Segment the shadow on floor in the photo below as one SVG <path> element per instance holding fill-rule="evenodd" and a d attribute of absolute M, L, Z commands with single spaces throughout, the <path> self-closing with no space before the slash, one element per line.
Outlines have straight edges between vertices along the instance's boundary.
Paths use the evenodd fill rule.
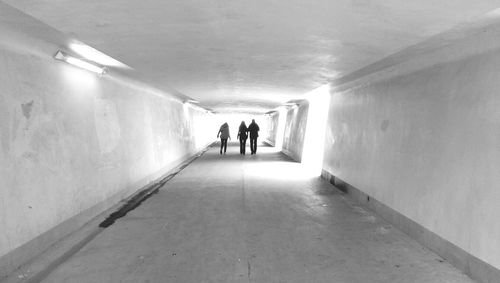
<path fill-rule="evenodd" d="M 205 155 L 203 159 L 198 162 L 212 162 L 216 160 L 225 161 L 247 160 L 250 162 L 270 162 L 277 161 L 281 162 L 285 161 L 289 162 L 298 163 L 291 158 L 275 148 L 263 143 L 259 144 L 257 150 L 257 154 L 253 155 L 250 154 L 250 150 L 249 143 L 247 143 L 246 154 L 242 156 L 239 152 L 239 142 L 228 142 L 226 154 L 219 154 L 220 146 L 220 142 L 215 142 L 210 148 L 204 155 Z"/>

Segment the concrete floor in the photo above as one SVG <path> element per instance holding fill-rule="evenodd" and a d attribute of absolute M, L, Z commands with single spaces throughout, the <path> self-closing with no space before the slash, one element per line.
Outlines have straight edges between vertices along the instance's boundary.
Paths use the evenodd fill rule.
<path fill-rule="evenodd" d="M 448 263 L 378 217 L 347 199 L 323 179 L 304 177 L 302 167 L 269 147 L 260 147 L 257 155 L 240 156 L 236 144 L 230 144 L 226 155 L 220 156 L 217 148 L 212 148 L 171 180 L 155 195 L 104 231 L 46 278 L 44 282 L 258 282 L 266 283 L 279 282 L 426 282 L 473 282 Z"/>

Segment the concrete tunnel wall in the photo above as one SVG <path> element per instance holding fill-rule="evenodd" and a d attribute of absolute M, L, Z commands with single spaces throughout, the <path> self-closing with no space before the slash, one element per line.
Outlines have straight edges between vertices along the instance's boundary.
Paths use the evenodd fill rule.
<path fill-rule="evenodd" d="M 64 38 L 61 34 L 35 21 L 30 22 L 41 33 L 46 32 L 47 37 L 41 40 L 37 35 L 17 32 L 18 28 L 2 24 L 0 28 L 0 225 L 0 278 L 68 233 L 78 228 L 90 219 L 168 171 L 215 139 L 215 127 L 207 127 L 213 116 L 199 109 L 184 105 L 174 97 L 129 80 L 117 78 L 110 74 L 100 78 L 93 74 L 53 59 L 53 55 L 62 43 L 51 39 Z"/>
<path fill-rule="evenodd" d="M 358 73 L 358 77 L 333 85 L 326 136 L 324 170 L 337 177 L 479 259 L 496 268 L 500 269 L 500 187 L 499 163 L 500 158 L 500 24 L 489 24 L 461 33 L 453 31 L 390 57 Z"/>
<path fill-rule="evenodd" d="M 274 112 L 267 115 L 267 131 L 265 134 L 265 140 L 272 145 L 277 147 L 280 146 L 281 148 L 281 145 L 277 145 L 276 142 L 278 131 L 279 116 L 279 112 Z"/>
<path fill-rule="evenodd" d="M 198 109 L 184 105 L 171 96 L 130 80 L 109 76 L 101 78 L 52 59 L 64 36 L 53 30 L 43 39 L 16 26 L 6 26 L 0 21 L 0 156 L 0 226 L 0 277 L 107 208 L 166 172 L 184 159 L 214 140 L 218 126 L 205 127 L 214 117 Z M 497 219 L 500 214 L 500 175 L 496 172 L 500 159 L 500 98 L 497 94 L 500 84 L 500 24 L 482 26 L 481 31 L 435 39 L 386 59 L 344 80 L 333 83 L 326 137 L 323 169 L 346 182 L 474 256 L 500 269 L 500 226 Z M 302 105 L 288 111 L 283 150 L 299 161 L 302 157 L 308 105 Z M 275 137 L 279 119 L 277 113 L 269 125 L 268 138 Z M 33 20 L 32 25 L 45 36 L 47 27 Z M 0 19 L 4 18 L 6 9 L 0 4 Z"/>
<path fill-rule="evenodd" d="M 287 111 L 287 115 L 286 120 L 283 140 L 282 151 L 289 156 L 295 160 L 301 163 L 306 130 L 308 113 L 309 107 L 309 103 L 306 101 L 295 107 L 293 107 Z"/>

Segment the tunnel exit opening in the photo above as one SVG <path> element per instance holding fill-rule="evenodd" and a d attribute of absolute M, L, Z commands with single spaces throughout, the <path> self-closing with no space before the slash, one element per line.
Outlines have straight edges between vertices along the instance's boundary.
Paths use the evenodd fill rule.
<path fill-rule="evenodd" d="M 302 163 L 307 173 L 313 176 L 317 176 L 321 175 L 324 151 L 325 134 L 330 100 L 330 89 L 329 85 L 324 85 L 306 94 L 306 98 L 309 102 L 309 106 L 302 157 Z"/>

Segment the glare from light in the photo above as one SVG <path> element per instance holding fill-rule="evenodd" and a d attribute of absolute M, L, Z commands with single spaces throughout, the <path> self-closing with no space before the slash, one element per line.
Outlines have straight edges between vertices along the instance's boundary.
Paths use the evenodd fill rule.
<path fill-rule="evenodd" d="M 306 94 L 306 98 L 309 102 L 309 107 L 302 160 L 302 163 L 306 171 L 317 176 L 321 174 L 323 160 L 325 136 L 330 100 L 330 89 L 329 85 L 324 85 Z"/>
<path fill-rule="evenodd" d="M 214 120 L 214 114 L 210 113 L 206 113 L 198 111 L 193 111 L 192 117 L 193 125 L 193 130 L 196 149 L 200 149 L 211 143 L 215 140 L 216 133 L 214 133 L 214 130 L 217 126 Z"/>
<path fill-rule="evenodd" d="M 60 78 L 59 84 L 64 90 L 67 96 L 77 105 L 85 105 L 91 102 L 93 98 L 101 96 L 103 90 L 99 85 L 99 77 L 94 73 L 78 67 L 65 63 L 58 66 L 54 66 L 54 68 Z"/>
<path fill-rule="evenodd" d="M 198 106 L 186 101 L 182 103 L 184 119 L 185 123 L 183 127 L 187 127 L 191 129 L 185 133 L 191 133 L 188 140 L 194 144 L 196 150 L 202 149 L 215 140 L 215 135 L 212 130 L 216 127 L 213 117 L 216 116 L 205 109 Z"/>
<path fill-rule="evenodd" d="M 488 18 L 496 18 L 500 17 L 500 8 L 496 8 L 498 9 L 491 10 L 491 11 L 486 13 L 485 16 Z"/>
<path fill-rule="evenodd" d="M 93 91 L 95 91 L 95 87 L 97 83 L 97 78 L 94 74 L 80 68 L 73 68 L 68 65 L 68 68 L 62 69 L 62 74 L 64 78 L 64 81 L 68 83 L 72 87 L 74 92 L 84 91 L 82 90 L 88 91 L 88 87 L 93 87 Z"/>
<path fill-rule="evenodd" d="M 69 48 L 84 58 L 91 61 L 104 66 L 117 67 L 122 67 L 129 68 L 128 66 L 113 58 L 89 46 L 82 43 L 72 43 Z"/>
<path fill-rule="evenodd" d="M 103 75 L 102 74 L 104 73 L 104 69 L 100 67 L 95 66 L 89 63 L 79 59 L 71 57 L 67 57 L 65 61 L 68 62 L 68 63 L 95 73 Z"/>

